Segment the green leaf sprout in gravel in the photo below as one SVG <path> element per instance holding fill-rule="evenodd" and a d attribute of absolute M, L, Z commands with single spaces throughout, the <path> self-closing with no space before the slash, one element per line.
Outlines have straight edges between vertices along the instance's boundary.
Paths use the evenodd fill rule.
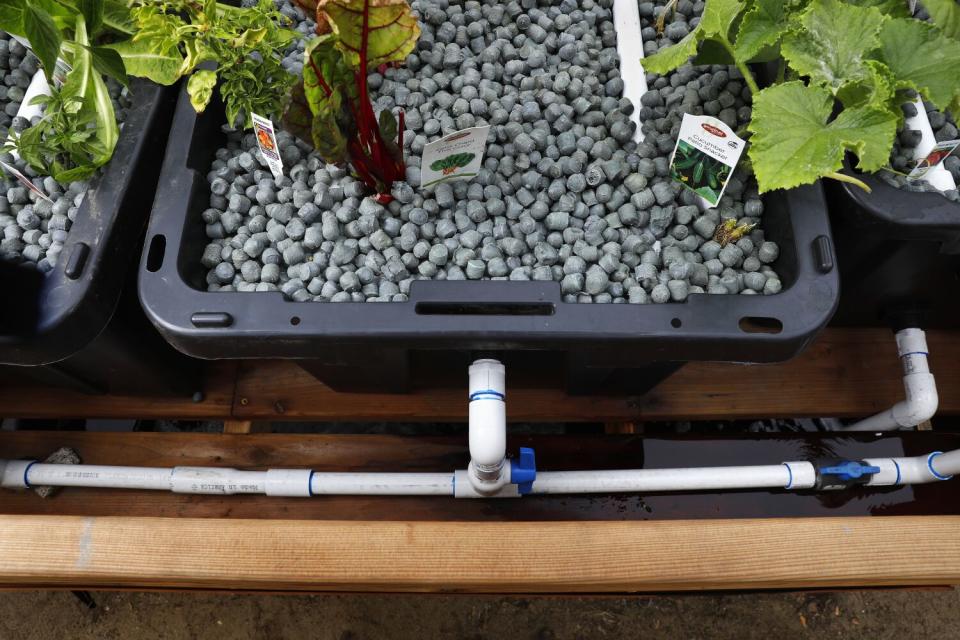
<path fill-rule="evenodd" d="M 913 19 L 902 0 L 708 0 L 700 24 L 678 43 L 642 60 L 645 70 L 661 74 L 677 68 L 695 56 L 694 64 L 715 62 L 735 63 L 753 94 L 753 117 L 747 128 L 752 140 L 748 155 L 761 192 L 810 184 L 825 176 L 869 188 L 858 178 L 840 173 L 846 150 L 858 155 L 857 168 L 870 173 L 887 167 L 899 124 L 903 124 L 902 104 L 912 101 L 917 93 L 939 109 L 960 109 L 960 39 L 960 11 L 954 0 L 924 0 L 934 25 Z M 780 69 L 774 84 L 761 90 L 752 73 L 750 63 L 778 60 Z"/>

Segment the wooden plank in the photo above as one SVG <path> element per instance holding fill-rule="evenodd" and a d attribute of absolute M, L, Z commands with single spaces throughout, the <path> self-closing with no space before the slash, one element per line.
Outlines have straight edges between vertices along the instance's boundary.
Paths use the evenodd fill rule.
<path fill-rule="evenodd" d="M 149 397 L 106 395 L 89 395 L 70 390 L 39 387 L 0 386 L 0 416 L 7 418 L 114 418 L 217 419 L 229 416 L 232 408 L 237 369 L 237 363 L 232 360 L 207 364 L 202 400 L 198 402 L 189 395 L 170 397 Z"/>
<path fill-rule="evenodd" d="M 508 415 L 514 421 L 641 422 L 645 420 L 748 418 L 788 416 L 864 416 L 884 409 L 903 396 L 901 374 L 891 333 L 885 330 L 828 328 L 802 355 L 792 361 L 775 365 L 743 365 L 724 363 L 690 363 L 644 396 L 569 396 L 554 389 L 520 387 L 515 380 L 509 386 Z M 257 420 L 466 421 L 467 404 L 464 397 L 466 372 L 450 372 L 454 388 L 422 390 L 407 395 L 337 393 L 289 361 L 216 362 L 210 366 L 203 402 L 195 403 L 189 398 L 146 398 L 86 395 L 60 390 L 10 387 L 0 388 L 0 414 L 4 417 L 64 418 L 71 417 L 140 418 L 195 418 Z M 930 331 L 931 366 L 937 378 L 941 414 L 960 414 L 960 332 Z"/>
<path fill-rule="evenodd" d="M 270 431 L 270 426 L 267 422 L 248 420 L 228 419 L 223 421 L 223 433 L 228 434 L 239 434 L 266 433 Z"/>
<path fill-rule="evenodd" d="M 162 587 L 300 590 L 479 592 L 613 592 L 947 584 L 960 582 L 960 517 L 840 518 L 643 522 L 471 523 L 455 522 L 369 522 L 12 516 L 0 516 L 0 583 L 7 586 Z"/>
<path fill-rule="evenodd" d="M 743 365 L 724 363 L 690 363 L 642 397 L 571 397 L 557 390 L 520 388 L 511 385 L 508 371 L 508 416 L 515 421 L 641 421 L 646 420 L 818 416 L 857 417 L 877 413 L 903 397 L 901 370 L 892 333 L 881 329 L 828 328 L 801 356 L 789 362 L 775 365 Z M 463 387 L 422 391 L 405 395 L 336 393 L 291 362 L 243 362 L 238 378 L 234 414 L 239 417 L 275 420 L 306 419 L 324 420 L 465 421 L 467 405 L 463 398 L 467 372 L 450 372 L 454 382 L 461 375 Z M 960 332 L 932 331 L 928 333 L 931 367 L 937 378 L 941 414 L 960 414 Z"/>
<path fill-rule="evenodd" d="M 304 499 L 248 495 L 202 496 L 167 492 L 65 488 L 51 499 L 42 499 L 31 491 L 0 491 L 0 514 L 37 515 L 202 517 L 207 518 L 340 520 L 483 521 L 658 520 L 776 517 L 941 515 L 960 515 L 959 481 L 895 488 L 864 489 L 824 494 L 782 491 L 760 491 L 562 496 L 529 496 L 519 500 L 467 500 L 444 497 L 331 496 Z M 243 468 L 308 468 L 324 471 L 448 471 L 465 467 L 469 459 L 465 435 L 437 437 L 371 435 L 260 434 L 250 436 L 217 434 L 44 432 L 0 432 L 0 456 L 18 459 L 41 459 L 63 445 L 76 449 L 85 463 L 164 467 L 198 465 Z M 724 436 L 706 438 L 611 435 L 510 435 L 508 452 L 527 445 L 536 449 L 538 468 L 546 470 L 693 466 L 753 464 L 827 456 L 856 458 L 913 455 L 960 448 L 960 434 L 928 433 L 893 433 L 880 438 L 864 433 L 835 438 L 825 434 Z"/>

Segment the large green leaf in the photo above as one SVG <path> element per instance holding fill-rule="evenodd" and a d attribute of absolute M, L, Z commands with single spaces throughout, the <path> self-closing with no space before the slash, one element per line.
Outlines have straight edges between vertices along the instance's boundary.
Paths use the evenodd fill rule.
<path fill-rule="evenodd" d="M 881 33 L 881 58 L 894 74 L 897 88 L 912 88 L 919 91 L 939 108 L 946 109 L 956 105 L 960 96 L 960 42 L 944 36 L 939 30 L 931 25 L 912 19 L 892 19 L 885 24 Z"/>
<path fill-rule="evenodd" d="M 923 0 L 922 4 L 926 9 L 930 15 L 932 20 L 941 30 L 946 36 L 956 39 L 960 39 L 960 5 L 954 0 Z"/>
<path fill-rule="evenodd" d="M 29 40 L 31 47 L 42 64 L 47 80 L 51 83 L 61 45 L 61 35 L 50 14 L 34 0 L 27 0 L 23 16 L 23 29 L 25 37 Z"/>
<path fill-rule="evenodd" d="M 0 30 L 19 36 L 24 36 L 24 21 L 25 5 L 24 0 L 0 0 Z"/>
<path fill-rule="evenodd" d="M 89 47 L 95 69 L 102 74 L 115 80 L 124 86 L 128 86 L 128 80 L 123 60 L 119 53 L 113 49 L 105 47 Z"/>
<path fill-rule="evenodd" d="M 848 4 L 863 7 L 872 7 L 877 9 L 883 14 L 890 17 L 910 17 L 910 12 L 907 4 L 907 0 L 845 0 Z"/>
<path fill-rule="evenodd" d="M 879 44 L 879 35 L 886 18 L 875 8 L 865 8 L 854 6 L 838 0 L 815 0 L 800 17 L 800 27 L 786 36 L 782 44 L 782 53 L 792 68 L 802 76 L 808 76 L 811 82 L 827 86 L 835 93 L 848 84 L 861 82 L 873 75 L 866 62 Z"/>
<path fill-rule="evenodd" d="M 337 45 L 345 54 L 345 61 L 356 70 L 360 65 L 360 52 L 365 31 L 369 34 L 367 45 L 367 63 L 369 69 L 385 63 L 402 62 L 415 46 L 420 34 L 420 29 L 416 18 L 406 0 L 320 0 L 317 5 L 318 30 L 323 35 L 325 26 L 337 36 Z M 719 0 L 727 3 L 732 0 Z"/>
<path fill-rule="evenodd" d="M 344 62 L 345 54 L 340 47 L 337 36 L 332 32 L 312 39 L 305 49 L 305 57 L 303 89 L 309 109 L 313 115 L 311 121 L 311 141 L 320 155 L 329 163 L 338 164 L 348 161 L 346 132 L 356 128 L 350 116 L 343 112 L 350 96 L 344 94 L 353 91 L 353 75 Z"/>
<path fill-rule="evenodd" d="M 103 22 L 104 26 L 116 32 L 125 34 L 132 35 L 137 31 L 131 15 L 130 9 L 125 0 L 104 0 Z"/>
<path fill-rule="evenodd" d="M 104 0 L 79 0 L 79 7 L 85 19 L 88 33 L 92 35 L 97 33 L 103 24 L 104 8 Z"/>
<path fill-rule="evenodd" d="M 675 45 L 662 49 L 656 53 L 643 59 L 642 64 L 645 71 L 663 74 L 680 67 L 697 54 L 699 45 L 703 40 L 714 38 L 729 42 L 731 27 L 748 4 L 742 0 L 708 0 L 698 26 Z"/>
<path fill-rule="evenodd" d="M 810 183 L 841 168 L 844 152 L 849 149 L 858 155 L 860 170 L 873 171 L 887 164 L 898 118 L 888 110 L 866 106 L 843 110 L 836 119 L 829 121 L 834 105 L 834 96 L 826 88 L 806 85 L 800 81 L 793 81 L 767 88 L 753 97 L 753 119 L 748 127 L 752 134 L 749 153 L 761 192 L 789 188 Z"/>
<path fill-rule="evenodd" d="M 837 93 L 837 97 L 845 107 L 863 106 L 868 104 L 880 108 L 890 108 L 895 109 L 895 113 L 901 113 L 899 106 L 894 99 L 896 91 L 894 86 L 895 80 L 891 71 L 881 62 L 874 60 L 866 60 L 868 75 L 857 82 L 845 85 Z"/>
<path fill-rule="evenodd" d="M 791 15 L 789 3 L 784 0 L 754 0 L 752 7 L 745 13 L 738 30 L 735 46 L 735 51 L 740 60 L 752 60 L 766 48 L 771 47 L 779 43 L 788 25 Z"/>
<path fill-rule="evenodd" d="M 161 85 L 172 85 L 180 76 L 180 68 L 183 63 L 183 57 L 175 46 L 166 52 L 160 53 L 153 50 L 149 41 L 145 40 L 128 40 L 107 46 L 114 50 L 121 56 L 126 73 L 132 76 L 145 77 Z"/>

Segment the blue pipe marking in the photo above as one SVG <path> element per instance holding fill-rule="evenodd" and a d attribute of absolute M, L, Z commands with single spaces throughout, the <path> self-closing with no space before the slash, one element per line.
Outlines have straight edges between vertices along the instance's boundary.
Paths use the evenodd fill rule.
<path fill-rule="evenodd" d="M 311 470 L 310 475 L 308 479 L 308 491 L 309 497 L 314 497 L 315 494 L 312 490 L 312 480 L 316 472 L 313 470 Z"/>
<path fill-rule="evenodd" d="M 23 481 L 26 488 L 32 488 L 28 480 L 28 473 L 30 469 L 33 465 L 37 463 L 37 460 L 32 461 L 25 467 L 23 475 Z"/>
<path fill-rule="evenodd" d="M 490 389 L 477 391 L 469 395 L 469 401 L 484 399 L 491 399 L 505 401 L 505 396 L 503 393 Z"/>
<path fill-rule="evenodd" d="M 910 352 L 902 355 L 901 358 L 906 357 L 912 355 L 920 355 L 929 356 L 929 352 L 916 351 L 918 352 Z"/>
<path fill-rule="evenodd" d="M 789 479 L 787 484 L 784 489 L 789 489 L 792 487 L 793 477 L 792 470 L 789 464 L 787 463 L 783 463 L 783 465 L 787 468 L 789 476 Z"/>
<path fill-rule="evenodd" d="M 929 470 L 934 477 L 939 480 L 948 480 L 952 478 L 952 475 L 948 476 L 944 476 L 936 472 L 933 467 L 932 462 L 934 458 L 942 454 L 944 452 L 938 451 L 930 453 L 927 459 L 927 465 Z"/>
<path fill-rule="evenodd" d="M 455 496 L 455 489 L 456 477 L 455 473 L 454 473 L 451 478 L 451 488 L 452 492 L 451 494 L 454 498 Z"/>
<path fill-rule="evenodd" d="M 901 470 L 899 465 L 896 461 L 895 459 L 891 459 L 891 460 L 895 466 L 897 474 L 896 477 L 894 485 L 899 485 L 901 480 Z"/>

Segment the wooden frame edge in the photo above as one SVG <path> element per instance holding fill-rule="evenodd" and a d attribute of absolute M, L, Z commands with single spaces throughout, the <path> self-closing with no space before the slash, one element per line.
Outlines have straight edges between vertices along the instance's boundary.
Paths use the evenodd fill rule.
<path fill-rule="evenodd" d="M 0 515 L 0 585 L 35 588 L 44 586 L 238 589 L 309 591 L 398 591 L 506 593 L 622 592 L 917 585 L 942 585 L 960 582 L 960 516 L 926 516 L 611 522 L 588 521 L 499 523 L 249 520 L 182 518 L 23 516 Z"/>

